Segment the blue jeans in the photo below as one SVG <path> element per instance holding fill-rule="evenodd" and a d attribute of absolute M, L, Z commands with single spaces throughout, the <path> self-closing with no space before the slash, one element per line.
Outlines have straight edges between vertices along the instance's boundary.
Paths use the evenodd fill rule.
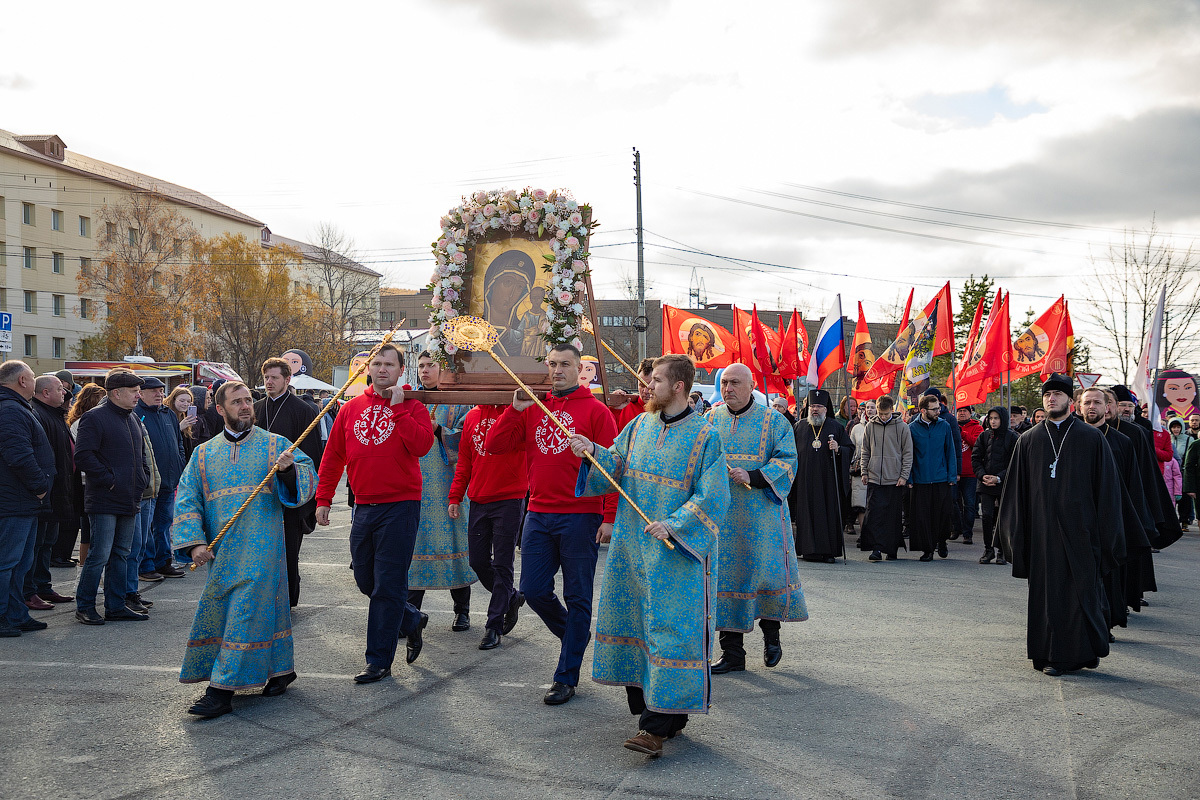
<path fill-rule="evenodd" d="M 105 607 L 107 611 L 117 611 L 124 608 L 130 551 L 138 521 L 138 515 L 90 514 L 91 544 L 87 558 L 81 571 L 76 592 L 77 609 L 82 610 L 94 609 L 101 575 L 104 574 Z"/>
<path fill-rule="evenodd" d="M 151 522 L 154 515 L 156 500 L 152 498 L 146 498 L 142 500 L 127 563 L 127 583 L 126 594 L 137 594 L 139 590 L 139 575 L 144 554 L 150 548 Z"/>
<path fill-rule="evenodd" d="M 151 525 L 146 545 L 141 558 L 140 572 L 145 573 L 154 572 L 160 567 L 167 567 L 172 563 L 173 555 L 170 545 L 170 530 L 173 522 L 176 487 L 163 487 L 155 500 Z"/>
<path fill-rule="evenodd" d="M 23 593 L 25 597 L 46 592 L 52 591 L 52 577 L 50 571 L 51 552 L 58 537 L 60 526 L 60 522 L 40 519 L 38 523 L 36 541 L 30 568 L 24 580 Z"/>
<path fill-rule="evenodd" d="M 593 587 L 599 546 L 595 539 L 603 517 L 598 514 L 529 512 L 526 516 L 521 545 L 522 560 L 521 589 L 530 607 L 562 642 L 554 680 L 570 686 L 578 685 L 581 662 L 590 639 Z M 563 590 L 566 608 L 555 594 L 555 576 L 561 567 L 563 577 Z"/>
<path fill-rule="evenodd" d="M 972 476 L 968 477 L 960 476 L 957 483 L 961 508 L 961 530 L 964 538 L 971 538 L 976 517 L 977 501 L 977 478 Z"/>
<path fill-rule="evenodd" d="M 38 518 L 34 516 L 0 517 L 0 589 L 4 594 L 0 596 L 5 598 L 5 617 L 9 625 L 17 625 L 31 620 L 23 591 L 24 580 L 32 565 L 38 528 Z"/>
<path fill-rule="evenodd" d="M 390 668 L 395 656 L 398 638 L 418 631 L 422 613 L 408 601 L 408 579 L 420 518 L 420 501 L 410 500 L 391 503 L 357 504 L 350 534 L 350 545 L 353 574 L 360 592 L 370 598 L 368 607 L 366 661 L 371 666 Z"/>

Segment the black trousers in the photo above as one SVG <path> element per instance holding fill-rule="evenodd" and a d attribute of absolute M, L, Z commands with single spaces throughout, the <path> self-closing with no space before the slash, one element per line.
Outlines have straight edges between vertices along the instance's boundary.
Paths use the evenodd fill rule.
<path fill-rule="evenodd" d="M 478 577 L 481 585 L 491 593 L 486 628 L 501 631 L 505 614 L 518 595 L 514 585 L 514 569 L 515 549 L 524 513 L 524 498 L 516 498 L 486 503 L 471 503 L 468 532 L 469 564 Z"/>
<path fill-rule="evenodd" d="M 999 497 L 995 495 L 980 493 L 981 512 L 983 535 L 983 542 L 985 549 L 998 548 L 999 544 L 996 540 L 995 529 L 996 512 L 998 507 Z"/>
<path fill-rule="evenodd" d="M 688 714 L 669 714 L 651 711 L 646 707 L 642 688 L 634 686 L 626 686 L 627 698 L 631 713 L 639 715 L 639 729 L 658 736 L 669 737 L 674 735 L 680 731 L 686 726 L 688 719 Z"/>
<path fill-rule="evenodd" d="M 459 614 L 468 614 L 470 609 L 471 585 L 449 589 L 454 605 L 454 613 Z M 408 603 L 420 610 L 426 590 L 420 589 L 418 590 L 408 590 Z"/>
<path fill-rule="evenodd" d="M 1177 508 L 1179 520 L 1181 524 L 1190 524 L 1194 519 L 1194 505 L 1193 500 L 1188 494 L 1183 494 L 1177 502 Z"/>
<path fill-rule="evenodd" d="M 298 603 L 300 592 L 300 579 L 298 567 L 298 558 L 304 536 L 312 532 L 315 527 L 315 501 L 311 501 L 299 508 L 283 508 L 286 565 L 289 589 L 290 606 L 295 607 Z"/>
<path fill-rule="evenodd" d="M 746 656 L 743 631 L 720 631 L 718 635 L 723 657 L 730 662 L 744 664 Z M 763 633 L 765 643 L 773 643 L 777 644 L 779 640 L 781 623 L 777 620 L 759 619 L 759 626 Z"/>
<path fill-rule="evenodd" d="M 903 543 L 903 526 L 904 507 L 909 490 L 905 487 L 888 484 L 869 483 L 867 487 L 866 509 L 860 537 L 860 549 L 879 550 L 885 555 L 896 556 L 899 548 Z"/>
<path fill-rule="evenodd" d="M 934 483 L 932 484 L 913 484 L 911 492 L 911 516 L 909 522 L 909 546 L 912 551 L 932 552 L 947 541 L 950 531 L 952 511 L 952 504 L 951 500 L 952 488 L 949 483 Z"/>

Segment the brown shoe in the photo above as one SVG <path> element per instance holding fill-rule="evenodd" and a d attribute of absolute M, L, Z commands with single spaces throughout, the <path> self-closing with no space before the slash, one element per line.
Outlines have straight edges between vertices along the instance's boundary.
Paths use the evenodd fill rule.
<path fill-rule="evenodd" d="M 166 578 L 183 578 L 187 574 L 182 570 L 176 569 L 173 565 L 168 564 L 164 566 L 157 568 L 156 572 Z"/>
<path fill-rule="evenodd" d="M 25 604 L 29 610 L 50 610 L 54 609 L 54 605 L 44 600 L 37 594 L 32 594 L 25 599 Z"/>
<path fill-rule="evenodd" d="M 55 591 L 51 590 L 48 592 L 39 592 L 38 596 L 45 601 L 50 602 L 55 604 L 68 603 L 73 601 L 75 597 L 62 595 Z"/>
<path fill-rule="evenodd" d="M 160 582 L 165 579 L 162 575 L 155 571 L 145 573 L 139 573 L 139 579 L 144 582 Z"/>
<path fill-rule="evenodd" d="M 665 737 L 655 735 L 649 733 L 644 730 L 639 730 L 635 736 L 628 739 L 624 742 L 624 747 L 628 749 L 655 757 L 661 756 L 663 751 L 663 744 Z"/>

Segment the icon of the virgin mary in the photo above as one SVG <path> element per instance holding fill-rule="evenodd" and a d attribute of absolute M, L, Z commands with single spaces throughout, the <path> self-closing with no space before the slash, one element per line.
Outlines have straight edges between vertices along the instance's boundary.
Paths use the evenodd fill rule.
<path fill-rule="evenodd" d="M 542 320 L 542 300 L 545 294 L 543 287 L 534 287 L 535 275 L 534 259 L 526 252 L 514 249 L 506 251 L 497 256 L 487 268 L 484 281 L 484 317 L 500 332 L 496 351 L 509 356 L 533 356 L 542 355 L 540 328 Z"/>

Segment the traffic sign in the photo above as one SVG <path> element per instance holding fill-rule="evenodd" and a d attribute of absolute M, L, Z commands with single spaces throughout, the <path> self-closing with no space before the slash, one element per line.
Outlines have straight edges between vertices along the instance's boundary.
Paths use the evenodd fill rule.
<path fill-rule="evenodd" d="M 11 339 L 12 333 L 11 329 L 12 323 L 12 314 L 5 312 L 0 312 L 0 352 L 11 352 Z"/>
<path fill-rule="evenodd" d="M 1101 377 L 1101 374 L 1097 373 L 1076 373 L 1075 377 L 1081 388 L 1087 389 L 1096 385 Z"/>

